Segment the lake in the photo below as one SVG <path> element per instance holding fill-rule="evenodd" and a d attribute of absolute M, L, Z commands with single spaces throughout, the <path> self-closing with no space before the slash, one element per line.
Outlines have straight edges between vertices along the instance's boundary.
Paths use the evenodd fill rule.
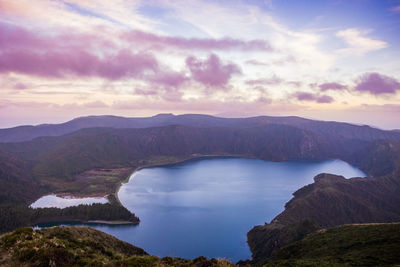
<path fill-rule="evenodd" d="M 171 256 L 186 258 L 194 258 L 200 256 L 226 258 L 234 262 L 252 258 L 247 243 L 246 233 L 254 226 L 269 222 L 284 209 L 284 204 L 291 199 L 292 193 L 303 186 L 313 182 L 313 176 L 323 172 L 343 175 L 348 178 L 366 176 L 362 171 L 340 160 L 316 161 L 301 160 L 282 162 L 271 162 L 254 159 L 236 158 L 203 158 L 172 165 L 140 169 L 132 175 L 128 183 L 122 185 L 118 194 L 121 203 L 141 219 L 139 226 L 127 226 L 89 225 L 142 248 L 150 254 L 162 257 Z"/>
<path fill-rule="evenodd" d="M 51 208 L 49 207 L 63 208 L 80 205 L 81 204 L 108 203 L 108 199 L 105 197 L 86 197 L 78 198 L 70 196 L 47 195 L 40 198 L 30 205 L 30 207 L 35 208 Z"/>

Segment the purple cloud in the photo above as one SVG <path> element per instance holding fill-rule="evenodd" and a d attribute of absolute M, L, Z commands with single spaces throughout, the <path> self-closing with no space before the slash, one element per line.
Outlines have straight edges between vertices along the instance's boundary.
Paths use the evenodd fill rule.
<path fill-rule="evenodd" d="M 185 81 L 190 80 L 183 73 L 177 72 L 167 71 L 169 72 L 163 72 L 157 73 L 157 75 L 152 78 L 151 81 L 152 82 L 159 85 L 171 87 L 175 87 L 176 88 L 181 86 Z"/>
<path fill-rule="evenodd" d="M 138 77 L 145 72 L 150 71 L 157 72 L 159 67 L 158 62 L 152 54 L 142 52 L 136 53 L 124 49 L 120 50 L 107 41 L 88 35 L 81 35 L 77 34 L 53 36 L 52 37 L 36 35 L 22 28 L 0 24 L 0 73 L 8 73 L 13 72 L 44 77 L 50 77 L 61 78 L 70 76 L 79 77 L 90 77 L 92 76 L 101 77 L 105 79 L 114 80 L 126 77 Z M 95 54 L 95 47 L 102 47 L 113 48 L 114 52 L 107 53 L 100 55 Z"/>
<path fill-rule="evenodd" d="M 218 56 L 212 53 L 207 60 L 202 61 L 198 59 L 193 56 L 188 57 L 186 60 L 186 64 L 190 71 L 192 75 L 193 79 L 207 86 L 221 87 L 226 85 L 234 74 L 240 74 L 241 72 L 240 68 L 234 64 L 223 64 Z"/>
<path fill-rule="evenodd" d="M 334 82 L 330 83 L 328 83 L 320 84 L 319 87 L 321 91 L 334 90 L 344 90 L 348 88 L 346 85 L 344 85 Z"/>
<path fill-rule="evenodd" d="M 28 88 L 26 85 L 20 82 L 16 83 L 13 87 L 14 89 L 19 90 L 24 90 Z"/>
<path fill-rule="evenodd" d="M 71 49 L 79 49 L 85 48 L 86 50 L 90 50 L 98 48 L 116 48 L 112 40 L 108 40 L 92 34 L 73 33 L 69 32 L 68 33 L 62 32 L 56 35 L 41 35 L 36 32 L 32 32 L 17 26 L 0 23 L 0 51 L 14 51 L 18 49 L 27 49 L 31 51 L 41 51 Z"/>
<path fill-rule="evenodd" d="M 200 50 L 232 50 L 230 49 L 248 50 L 255 51 L 253 50 L 269 51 L 273 50 L 269 43 L 263 40 L 255 40 L 245 41 L 231 38 L 215 39 L 206 38 L 202 39 L 198 38 L 191 38 L 175 37 L 163 36 L 136 30 L 121 34 L 121 39 L 141 45 L 147 46 L 154 49 L 163 49 L 169 47 L 191 50 L 195 49 Z"/>
<path fill-rule="evenodd" d="M 361 92 L 367 92 L 374 95 L 389 94 L 395 94 L 400 88 L 400 83 L 394 78 L 377 73 L 365 73 L 359 77 L 357 85 L 354 89 Z"/>
<path fill-rule="evenodd" d="M 318 95 L 306 92 L 297 92 L 293 94 L 293 97 L 300 101 L 310 101 L 318 103 L 331 103 L 335 100 L 331 97 L 326 95 Z"/>
<path fill-rule="evenodd" d="M 51 51 L 40 53 L 32 51 L 19 50 L 14 51 L 0 52 L 0 73 L 16 72 L 44 77 L 55 77 L 60 78 L 69 76 L 84 77 L 96 76 L 111 80 L 115 80 L 125 77 L 137 77 L 147 70 L 154 71 L 158 70 L 158 64 L 155 58 L 150 54 L 140 53 L 134 54 L 127 50 L 122 50 L 115 54 L 102 58 L 83 50 L 74 50 L 59 52 L 55 51 Z"/>
<path fill-rule="evenodd" d="M 317 96 L 316 101 L 318 103 L 331 103 L 335 100 L 333 98 L 327 95 L 323 95 L 321 96 Z"/>

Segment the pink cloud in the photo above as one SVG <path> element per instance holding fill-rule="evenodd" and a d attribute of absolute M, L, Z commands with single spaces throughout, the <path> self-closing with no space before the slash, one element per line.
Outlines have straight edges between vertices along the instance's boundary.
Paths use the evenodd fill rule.
<path fill-rule="evenodd" d="M 261 50 L 271 51 L 273 50 L 269 43 L 263 40 L 257 40 L 245 41 L 231 38 L 215 39 L 206 38 L 202 39 L 198 38 L 189 38 L 177 37 L 163 36 L 136 30 L 128 32 L 121 35 L 121 39 L 123 39 L 136 44 L 137 45 L 147 46 L 154 49 L 163 49 L 168 47 L 191 50 L 195 49 L 200 50 L 227 50 L 236 49 L 248 51 Z"/>
<path fill-rule="evenodd" d="M 80 49 L 93 50 L 99 48 L 117 48 L 112 40 L 102 38 L 97 35 L 89 34 L 85 33 L 85 34 L 73 32 L 67 32 L 65 30 L 56 35 L 45 35 L 38 31 L 30 31 L 18 26 L 0 23 L 0 50 L 4 51 L 20 49 L 28 49 L 31 51 L 55 50 L 74 49 Z"/>
<path fill-rule="evenodd" d="M 306 92 L 297 92 L 292 95 L 292 96 L 298 100 L 301 101 L 310 101 L 318 103 L 331 103 L 335 100 L 331 97 L 326 95 L 318 95 Z"/>
<path fill-rule="evenodd" d="M 14 72 L 45 77 L 55 77 L 60 78 L 70 76 L 85 77 L 96 76 L 111 80 L 114 80 L 126 77 L 137 77 L 147 70 L 156 71 L 158 67 L 156 59 L 150 54 L 140 53 L 134 54 L 127 50 L 122 50 L 115 54 L 102 58 L 83 50 L 72 50 L 60 52 L 50 51 L 42 53 L 23 50 L 15 50 L 0 53 L 0 72 L 5 73 Z"/>
<path fill-rule="evenodd" d="M 335 100 L 330 96 L 326 95 L 321 95 L 323 96 L 317 96 L 316 101 L 318 103 L 331 103 Z"/>
<path fill-rule="evenodd" d="M 14 89 L 19 90 L 24 90 L 28 88 L 26 85 L 20 82 L 16 83 L 13 87 Z"/>
<path fill-rule="evenodd" d="M 0 50 L 4 51 L 5 50 L 29 47 L 43 47 L 51 44 L 50 43 L 37 37 L 33 34 L 23 28 L 7 25 L 0 23 Z"/>
<path fill-rule="evenodd" d="M 77 77 L 100 77 L 105 79 L 114 80 L 127 77 L 132 77 L 136 78 L 149 71 L 153 72 L 157 72 L 159 68 L 158 62 L 152 54 L 143 52 L 135 53 L 125 49 L 116 49 L 113 44 L 100 38 L 89 35 L 65 34 L 50 37 L 32 33 L 22 28 L 0 24 L 0 73 L 7 73 L 13 72 L 44 77 L 50 77 L 61 78 L 70 76 Z M 110 52 L 100 55 L 96 54 L 96 47 L 109 48 L 113 48 L 114 52 Z"/>
<path fill-rule="evenodd" d="M 349 88 L 345 85 L 344 85 L 334 82 L 330 83 L 328 83 L 320 84 L 319 87 L 321 91 L 334 90 L 343 90 Z"/>
<path fill-rule="evenodd" d="M 158 94 L 157 90 L 151 89 L 140 88 L 136 88 L 134 91 L 135 96 L 136 95 L 140 95 L 149 96 L 156 95 Z"/>
<path fill-rule="evenodd" d="M 198 59 L 193 56 L 191 56 L 186 59 L 186 63 L 192 75 L 193 79 L 205 85 L 210 86 L 221 87 L 227 85 L 231 77 L 235 74 L 240 74 L 241 72 L 240 68 L 236 65 L 231 63 L 229 64 L 223 64 L 218 56 L 212 53 L 207 60 L 202 61 Z"/>
<path fill-rule="evenodd" d="M 377 73 L 365 73 L 359 77 L 358 82 L 354 90 L 362 92 L 367 92 L 374 95 L 389 94 L 395 94 L 400 88 L 400 83 L 395 79 L 391 77 Z"/>
<path fill-rule="evenodd" d="M 170 71 L 159 72 L 154 78 L 153 77 L 150 81 L 156 84 L 164 86 L 173 87 L 180 87 L 185 81 L 190 80 L 183 73 Z"/>

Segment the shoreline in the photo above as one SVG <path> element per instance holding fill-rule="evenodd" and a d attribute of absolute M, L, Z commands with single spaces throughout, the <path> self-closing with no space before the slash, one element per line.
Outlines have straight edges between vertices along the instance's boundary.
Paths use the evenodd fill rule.
<path fill-rule="evenodd" d="M 163 163 L 158 163 L 141 165 L 133 169 L 133 171 L 128 175 L 126 179 L 122 180 L 118 185 L 114 193 L 113 194 L 118 204 L 122 205 L 123 206 L 118 197 L 118 193 L 123 184 L 128 183 L 133 174 L 138 171 L 145 168 L 160 167 L 177 164 L 192 160 L 206 158 L 204 159 L 211 158 L 221 158 L 225 157 L 230 158 L 241 158 L 256 159 L 255 157 L 249 156 L 239 155 L 235 155 L 231 154 L 231 155 L 226 154 L 216 155 L 207 155 L 193 154 L 193 155 L 187 158 L 179 159 Z"/>
<path fill-rule="evenodd" d="M 137 225 L 140 223 L 128 221 L 115 221 L 97 220 L 90 220 L 83 223 L 92 224 L 97 224 L 114 225 Z"/>
<path fill-rule="evenodd" d="M 81 220 L 75 220 L 71 219 L 73 220 L 48 221 L 44 222 L 38 222 L 31 225 L 31 227 L 47 228 L 47 226 L 41 226 L 39 225 L 48 224 L 52 224 L 61 225 L 64 223 L 84 224 L 89 224 L 89 225 L 93 224 L 106 225 L 116 225 L 114 226 L 121 225 L 138 225 L 139 223 L 140 222 L 136 222 L 121 220 L 109 220 L 111 221 L 105 220 L 91 220 L 87 221 Z"/>
<path fill-rule="evenodd" d="M 140 165 L 136 167 L 128 167 L 133 169 L 132 170 L 127 177 L 118 183 L 113 193 L 105 194 L 101 194 L 99 193 L 83 195 L 85 194 L 74 195 L 66 193 L 52 194 L 48 195 L 55 195 L 61 197 L 66 197 L 71 196 L 75 198 L 98 197 L 105 197 L 111 205 L 113 202 L 121 206 L 126 208 L 121 202 L 118 196 L 119 191 L 124 184 L 129 182 L 131 177 L 137 172 L 145 168 L 161 167 L 166 166 L 178 164 L 193 160 L 209 159 L 214 158 L 241 158 L 265 160 L 249 155 L 225 154 L 204 155 L 200 154 L 193 154 L 189 156 L 181 158 L 177 158 L 166 160 L 161 160 L 152 163 Z M 107 221 L 103 220 L 81 221 L 78 220 L 77 222 L 92 224 L 117 225 L 136 225 L 140 223 L 126 221 Z M 340 159 L 326 159 L 329 160 L 342 160 Z M 370 176 L 366 173 L 366 178 Z M 352 163 L 346 162 L 350 164 Z"/>

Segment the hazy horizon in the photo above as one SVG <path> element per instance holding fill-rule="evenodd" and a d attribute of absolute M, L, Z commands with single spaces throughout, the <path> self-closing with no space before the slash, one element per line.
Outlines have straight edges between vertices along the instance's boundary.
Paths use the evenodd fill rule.
<path fill-rule="evenodd" d="M 211 114 L 189 113 L 176 114 L 174 113 L 158 113 L 147 116 L 126 116 L 110 114 L 86 115 L 75 117 L 68 119 L 63 119 L 59 118 L 55 120 L 51 121 L 47 121 L 44 119 L 38 119 L 36 123 L 29 122 L 25 123 L 17 124 L 12 124 L 3 126 L 0 122 L 0 129 L 5 129 L 17 127 L 22 126 L 37 126 L 47 124 L 60 124 L 65 123 L 78 118 L 82 118 L 94 116 L 112 116 L 128 118 L 145 118 L 163 114 L 170 114 L 174 116 L 185 115 L 208 115 L 223 118 L 247 118 L 260 116 L 283 117 L 291 117 L 289 116 L 300 117 L 306 119 L 314 120 L 319 121 L 333 121 L 335 120 L 326 120 L 313 118 L 294 115 L 278 116 L 274 116 L 266 114 L 265 115 L 245 116 L 229 116 L 222 114 Z M 400 128 L 384 128 L 373 125 L 354 122 L 348 121 L 336 121 L 337 122 L 350 123 L 350 124 L 362 126 L 366 125 L 375 128 L 383 130 L 400 130 Z"/>

